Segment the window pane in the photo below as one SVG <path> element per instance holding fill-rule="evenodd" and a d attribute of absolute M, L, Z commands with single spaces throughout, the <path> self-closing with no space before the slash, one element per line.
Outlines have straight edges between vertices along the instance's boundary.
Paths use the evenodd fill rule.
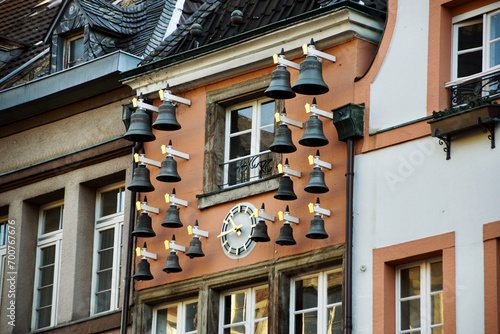
<path fill-rule="evenodd" d="M 270 127 L 267 127 L 261 130 L 260 133 L 260 148 L 259 146 L 260 152 L 262 152 L 268 150 L 270 145 L 273 143 L 274 139 L 274 126 Z"/>
<path fill-rule="evenodd" d="M 1 222 L 0 225 L 0 246 L 2 246 L 6 245 L 7 235 L 7 222 Z"/>
<path fill-rule="evenodd" d="M 41 261 L 40 266 L 44 266 L 52 264 L 56 263 L 55 262 L 55 250 L 56 248 L 54 244 L 53 246 L 51 246 L 41 249 Z"/>
<path fill-rule="evenodd" d="M 255 291 L 255 319 L 264 318 L 264 317 L 268 317 L 268 304 L 269 292 L 267 287 L 265 288 L 259 289 Z"/>
<path fill-rule="evenodd" d="M 245 321 L 245 317 L 246 311 L 245 313 L 246 301 L 246 293 L 238 293 L 225 296 L 224 301 L 224 324 L 230 324 Z"/>
<path fill-rule="evenodd" d="M 83 38 L 79 38 L 69 42 L 69 67 L 71 67 L 75 65 L 80 62 L 83 58 L 84 49 L 83 48 L 84 44 L 83 42 Z"/>
<path fill-rule="evenodd" d="M 440 293 L 431 296 L 431 323 L 432 325 L 436 324 L 440 324 L 443 323 L 443 306 L 442 293 Z"/>
<path fill-rule="evenodd" d="M 489 66 L 492 67 L 493 67 L 500 64 L 500 41 L 498 41 L 491 44 L 490 45 L 490 61 Z"/>
<path fill-rule="evenodd" d="M 491 15 L 490 30 L 490 40 L 493 40 L 500 37 L 500 13 L 492 16 Z"/>
<path fill-rule="evenodd" d="M 112 248 L 107 250 L 99 252 L 98 266 L 98 270 L 102 270 L 110 268 L 113 266 L 113 250 Z"/>
<path fill-rule="evenodd" d="M 317 327 L 317 312 L 315 311 L 313 312 L 308 312 L 301 314 L 297 314 L 295 317 L 295 334 L 315 334 L 318 332 Z"/>
<path fill-rule="evenodd" d="M 317 307 L 318 291 L 318 278 L 314 277 L 316 278 L 312 278 L 301 280 L 296 281 L 295 286 L 295 293 L 296 299 L 295 306 L 295 310 L 299 310 Z"/>
<path fill-rule="evenodd" d="M 110 310 L 111 298 L 111 291 L 107 291 L 102 293 L 96 294 L 96 313 L 98 313 Z"/>
<path fill-rule="evenodd" d="M 42 287 L 53 284 L 54 278 L 54 268 L 55 268 L 52 264 L 51 266 L 45 267 L 40 269 L 40 280 L 39 287 Z"/>
<path fill-rule="evenodd" d="M 51 314 L 51 307 L 49 307 L 37 311 L 37 329 L 45 327 L 50 326 Z"/>
<path fill-rule="evenodd" d="M 268 324 L 267 320 L 265 320 L 255 323 L 254 328 L 254 334 L 268 334 Z"/>
<path fill-rule="evenodd" d="M 120 188 L 109 191 L 101 193 L 101 198 L 100 205 L 101 203 L 100 213 L 100 217 L 106 216 L 112 214 L 123 211 L 122 203 L 123 191 L 124 189 Z"/>
<path fill-rule="evenodd" d="M 331 304 L 341 302 L 342 300 L 342 275 L 341 271 L 336 273 L 331 273 L 327 275 L 327 304 Z"/>
<path fill-rule="evenodd" d="M 335 306 L 327 309 L 327 333 L 330 334 L 341 334 L 342 332 L 342 310 L 341 306 Z"/>
<path fill-rule="evenodd" d="M 420 295 L 420 267 L 412 267 L 414 268 L 409 268 L 401 270 L 401 298 L 412 296 Z"/>
<path fill-rule="evenodd" d="M 98 283 L 97 284 L 97 291 L 100 291 L 107 290 L 111 289 L 112 277 L 112 270 L 109 270 L 98 273 L 97 278 Z"/>
<path fill-rule="evenodd" d="M 177 307 L 173 306 L 165 309 L 158 310 L 157 317 L 157 333 L 173 334 L 177 332 Z"/>
<path fill-rule="evenodd" d="M 405 301 L 401 302 L 401 330 L 420 328 L 420 299 L 415 299 L 413 300 Z"/>
<path fill-rule="evenodd" d="M 225 328 L 224 330 L 224 334 L 245 334 L 245 325 L 241 325 L 237 326 L 229 328 Z"/>
<path fill-rule="evenodd" d="M 185 330 L 188 331 L 193 331 L 198 329 L 198 323 L 197 306 L 198 306 L 197 302 L 195 302 L 186 305 L 186 309 Z"/>
<path fill-rule="evenodd" d="M 483 36 L 482 27 L 483 27 L 482 22 L 475 24 L 464 26 L 458 28 L 458 51 L 460 51 L 482 46 L 482 40 Z"/>
<path fill-rule="evenodd" d="M 60 224 L 61 220 L 61 207 L 57 207 L 46 210 L 43 211 L 42 233 L 43 234 L 48 233 L 59 230 L 61 228 Z"/>
<path fill-rule="evenodd" d="M 112 248 L 114 245 L 114 228 L 113 228 L 100 232 L 100 245 L 99 250 L 107 249 L 108 248 Z"/>
<path fill-rule="evenodd" d="M 38 308 L 42 307 L 47 306 L 52 304 L 53 288 L 53 286 L 48 286 L 38 290 L 39 295 L 38 302 Z"/>
<path fill-rule="evenodd" d="M 482 72 L 482 50 L 477 51 L 466 53 L 458 55 L 457 66 L 458 66 L 457 73 L 458 77 L 463 77 Z"/>
<path fill-rule="evenodd" d="M 431 264 L 431 292 L 441 291 L 443 288 L 443 281 L 442 266 L 442 262 L 436 262 Z"/>
<path fill-rule="evenodd" d="M 443 328 L 443 326 L 439 326 L 441 327 L 435 327 L 431 329 L 431 334 L 442 334 L 444 333 Z"/>
<path fill-rule="evenodd" d="M 250 180 L 250 159 L 244 159 L 228 164 L 228 184 L 231 185 L 247 182 Z"/>
<path fill-rule="evenodd" d="M 251 133 L 246 133 L 248 134 L 244 134 L 233 137 L 230 140 L 230 144 L 229 159 L 232 159 L 248 155 L 250 155 L 251 143 Z"/>
<path fill-rule="evenodd" d="M 260 127 L 262 127 L 268 125 L 274 125 L 274 121 L 275 105 L 274 101 L 270 101 L 270 102 L 263 103 L 261 106 L 261 122 Z"/>
<path fill-rule="evenodd" d="M 231 116 L 230 133 L 234 133 L 253 128 L 252 127 L 252 111 L 253 109 L 252 106 L 237 110 L 231 110 Z"/>

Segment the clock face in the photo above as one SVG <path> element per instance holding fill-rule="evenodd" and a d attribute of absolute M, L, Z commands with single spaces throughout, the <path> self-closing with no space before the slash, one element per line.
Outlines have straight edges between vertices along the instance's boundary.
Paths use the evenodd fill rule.
<path fill-rule="evenodd" d="M 252 215 L 255 208 L 251 203 L 240 203 L 232 208 L 226 216 L 222 224 L 220 237 L 222 246 L 225 253 L 228 257 L 235 259 L 241 258 L 249 254 L 255 245 L 256 243 L 249 238 L 253 232 L 254 227 L 257 223 L 257 219 Z"/>

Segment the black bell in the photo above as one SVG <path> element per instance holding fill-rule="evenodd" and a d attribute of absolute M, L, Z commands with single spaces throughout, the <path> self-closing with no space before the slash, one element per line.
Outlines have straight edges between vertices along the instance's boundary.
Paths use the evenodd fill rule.
<path fill-rule="evenodd" d="M 292 87 L 293 91 L 300 94 L 311 95 L 318 95 L 326 93 L 330 90 L 324 81 L 322 75 L 322 64 L 317 57 L 312 55 L 311 56 L 307 55 L 305 60 L 301 62 L 300 67 L 300 72 L 298 78 L 296 82 Z"/>
<path fill-rule="evenodd" d="M 153 237 L 157 234 L 153 231 L 152 226 L 152 221 L 151 217 L 146 213 L 148 212 L 142 212 L 140 216 L 137 219 L 137 221 L 136 226 L 134 230 L 131 234 L 137 237 L 145 237 L 143 238 Z"/>
<path fill-rule="evenodd" d="M 181 181 L 181 177 L 178 175 L 177 170 L 177 163 L 173 157 L 172 156 L 168 156 L 162 161 L 161 166 L 161 168 L 160 172 L 156 177 L 157 180 L 164 182 L 177 182 Z"/>
<path fill-rule="evenodd" d="M 194 236 L 190 243 L 190 245 L 188 250 L 186 253 L 187 256 L 192 259 L 195 257 L 204 257 L 205 255 L 202 250 L 201 246 L 201 242 L 199 238 L 200 237 Z"/>
<path fill-rule="evenodd" d="M 144 109 L 140 108 L 137 108 L 136 112 L 133 113 L 130 118 L 130 125 L 127 132 L 122 136 L 127 140 L 137 142 L 147 142 L 154 141 L 156 138 L 152 131 L 151 119 Z"/>
<path fill-rule="evenodd" d="M 176 118 L 176 109 L 174 105 L 169 100 L 165 100 L 158 108 L 158 115 L 156 120 L 152 126 L 154 129 L 170 131 L 181 129 L 181 125 L 178 122 Z"/>
<path fill-rule="evenodd" d="M 277 193 L 274 196 L 275 199 L 283 200 L 285 201 L 298 199 L 294 192 L 293 189 L 293 182 L 289 176 L 288 175 L 284 175 L 280 181 Z"/>
<path fill-rule="evenodd" d="M 278 65 L 276 69 L 272 73 L 271 82 L 268 88 L 264 93 L 268 97 L 276 99 L 290 99 L 295 97 L 296 93 L 292 90 L 290 82 L 290 74 L 285 65 Z"/>
<path fill-rule="evenodd" d="M 132 191 L 139 192 L 151 192 L 155 190 L 154 186 L 150 183 L 150 172 L 148 168 L 143 164 L 139 164 L 137 168 L 134 169 L 132 180 L 127 189 Z"/>
<path fill-rule="evenodd" d="M 179 214 L 179 209 L 176 205 L 172 204 L 171 204 L 169 208 L 166 212 L 166 216 L 164 221 L 160 224 L 164 227 L 175 228 L 179 228 L 183 226 L 182 222 L 180 221 Z"/>
<path fill-rule="evenodd" d="M 309 181 L 305 188 L 303 189 L 307 192 L 312 193 L 325 193 L 329 191 L 329 188 L 326 186 L 324 178 L 324 173 L 319 166 L 315 166 L 309 175 Z"/>
<path fill-rule="evenodd" d="M 296 146 L 293 144 L 292 140 L 291 131 L 286 124 L 280 124 L 276 132 L 275 137 L 273 142 L 269 148 L 272 152 L 283 153 L 291 153 L 297 150 Z"/>
<path fill-rule="evenodd" d="M 133 276 L 134 279 L 142 281 L 148 280 L 152 280 L 154 278 L 150 271 L 150 265 L 146 258 L 142 258 L 140 262 L 138 263 L 137 267 L 137 271 Z"/>
<path fill-rule="evenodd" d="M 302 137 L 299 141 L 299 144 L 304 145 L 302 146 L 317 147 L 326 145 L 329 143 L 328 139 L 324 136 L 323 129 L 323 122 L 319 119 L 317 115 L 313 114 L 309 118 L 305 123 L 305 128 L 304 133 Z"/>
<path fill-rule="evenodd" d="M 326 232 L 324 228 L 324 221 L 321 217 L 320 215 L 316 214 L 311 221 L 310 226 L 310 228 L 306 235 L 307 238 L 314 239 L 323 239 L 328 238 L 328 234 Z"/>
<path fill-rule="evenodd" d="M 276 239 L 276 243 L 283 246 L 284 245 L 293 245 L 297 244 L 293 237 L 293 230 L 290 224 L 288 223 L 284 223 L 282 227 L 280 229 L 280 234 L 277 240 Z"/>
<path fill-rule="evenodd" d="M 255 227 L 253 231 L 253 233 L 250 239 L 256 242 L 269 242 L 270 238 L 267 231 L 267 225 L 266 225 L 264 220 L 259 220 Z"/>
<path fill-rule="evenodd" d="M 162 269 L 167 273 L 175 273 L 183 271 L 179 264 L 179 259 L 175 251 L 173 249 L 167 257 L 166 266 Z"/>

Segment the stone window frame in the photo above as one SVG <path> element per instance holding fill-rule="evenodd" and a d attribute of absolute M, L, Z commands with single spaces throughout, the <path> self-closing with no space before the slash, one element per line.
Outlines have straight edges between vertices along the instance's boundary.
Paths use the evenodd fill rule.
<path fill-rule="evenodd" d="M 279 184 L 277 166 L 281 161 L 281 154 L 274 153 L 273 169 L 276 171 L 272 176 L 224 189 L 223 186 L 223 169 L 219 166 L 224 160 L 226 111 L 226 107 L 248 101 L 265 97 L 263 93 L 269 84 L 272 75 L 267 75 L 262 77 L 256 78 L 226 87 L 207 92 L 206 102 L 205 140 L 203 178 L 203 194 L 197 195 L 198 201 L 198 208 L 203 209 L 212 206 L 272 191 L 277 189 Z M 284 100 L 275 100 L 275 111 L 281 111 L 284 107 Z M 275 123 L 275 130 L 277 126 Z"/>
<path fill-rule="evenodd" d="M 290 292 L 292 278 L 322 271 L 344 270 L 343 263 L 345 252 L 345 244 L 341 244 L 287 257 L 263 262 L 208 275 L 160 285 L 142 290 L 136 290 L 134 294 L 134 312 L 133 332 L 138 333 L 151 333 L 154 308 L 161 304 L 178 302 L 189 299 L 198 298 L 199 334 L 208 334 L 219 333 L 220 307 L 221 295 L 230 290 L 262 285 L 267 283 L 269 287 L 268 333 L 289 334 L 290 306 Z"/>

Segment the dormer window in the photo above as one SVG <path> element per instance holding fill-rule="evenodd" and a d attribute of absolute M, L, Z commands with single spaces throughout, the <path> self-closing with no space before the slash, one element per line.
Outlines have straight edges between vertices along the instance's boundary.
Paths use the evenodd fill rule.
<path fill-rule="evenodd" d="M 64 68 L 70 68 L 82 62 L 83 62 L 84 48 L 84 39 L 83 34 L 80 34 L 67 38 L 65 42 L 65 55 Z"/>

